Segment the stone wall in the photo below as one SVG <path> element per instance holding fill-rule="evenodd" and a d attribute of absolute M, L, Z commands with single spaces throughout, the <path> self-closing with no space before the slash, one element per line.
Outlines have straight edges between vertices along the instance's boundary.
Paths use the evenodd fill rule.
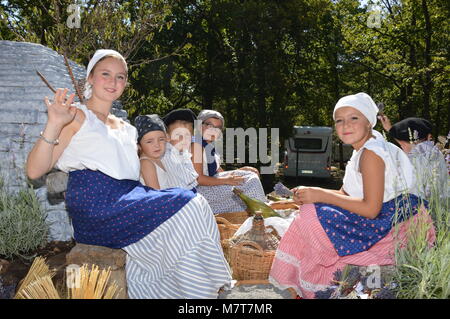
<path fill-rule="evenodd" d="M 37 74 L 36 70 L 43 74 L 44 76 L 54 88 L 67 88 L 74 93 L 74 89 L 62 55 L 51 49 L 39 44 L 8 41 L 0 41 L 0 173 L 5 185 L 11 193 L 27 186 L 29 182 L 24 174 L 24 166 L 29 152 L 45 126 L 47 119 L 46 106 L 44 102 L 45 95 L 52 99 L 54 95 Z M 44 178 L 31 183 L 37 188 L 36 192 L 42 205 L 47 213 L 47 221 L 50 227 L 50 240 L 70 240 L 73 234 L 73 230 L 62 199 L 49 201 Z M 79 65 L 72 61 L 68 61 L 76 79 L 85 79 L 85 67 Z M 115 102 L 113 112 L 117 116 L 126 119 L 127 115 L 126 111 L 122 110 L 120 102 Z"/>

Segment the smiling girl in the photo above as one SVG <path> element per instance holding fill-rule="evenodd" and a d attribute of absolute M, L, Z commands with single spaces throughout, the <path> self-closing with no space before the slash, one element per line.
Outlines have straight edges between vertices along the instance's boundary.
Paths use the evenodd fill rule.
<path fill-rule="evenodd" d="M 348 264 L 361 266 L 394 264 L 394 253 L 395 245 L 393 225 L 400 224 L 400 234 L 405 234 L 408 218 L 416 214 L 421 206 L 418 197 L 411 193 L 415 182 L 412 164 L 402 150 L 390 143 L 386 142 L 380 134 L 372 129 L 376 123 L 378 108 L 370 96 L 364 93 L 342 97 L 336 104 L 333 114 L 336 132 L 343 143 L 352 145 L 354 152 L 346 167 L 342 188 L 338 191 L 316 187 L 300 187 L 294 189 L 294 201 L 301 205 L 300 212 L 280 242 L 272 267 L 269 280 L 274 284 L 286 288 L 293 288 L 297 294 L 305 298 L 313 298 L 316 291 L 323 290 L 331 285 L 334 272 Z M 428 218 L 430 240 L 433 240 L 434 230 Z"/>
<path fill-rule="evenodd" d="M 35 180 L 50 171 L 54 166 L 69 174 L 66 197 L 66 206 L 72 221 L 75 241 L 79 243 L 122 249 L 127 253 L 126 265 L 127 290 L 129 298 L 217 298 L 219 288 L 230 285 L 231 277 L 229 267 L 224 257 L 214 216 L 207 202 L 202 196 L 180 188 L 172 188 L 161 191 L 143 185 L 139 182 L 140 166 L 137 150 L 137 131 L 135 127 L 110 114 L 112 103 L 122 95 L 127 82 L 127 67 L 124 57 L 114 50 L 98 50 L 90 61 L 87 69 L 85 97 L 85 104 L 73 104 L 74 93 L 66 100 L 67 89 L 58 89 L 52 102 L 45 98 L 48 112 L 48 119 L 44 130 L 28 156 L 26 167 L 28 177 Z M 151 148 L 151 155 L 157 157 L 161 149 Z"/>

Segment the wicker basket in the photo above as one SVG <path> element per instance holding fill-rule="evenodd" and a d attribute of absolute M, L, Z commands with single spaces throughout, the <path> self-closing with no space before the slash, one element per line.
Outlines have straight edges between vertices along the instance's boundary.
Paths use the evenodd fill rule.
<path fill-rule="evenodd" d="M 220 217 L 225 219 L 227 220 L 232 224 L 242 224 L 249 216 L 248 212 L 246 211 L 242 211 L 238 212 L 222 213 L 216 215 L 216 217 Z"/>
<path fill-rule="evenodd" d="M 277 209 L 281 210 L 290 209 L 299 209 L 299 206 L 296 204 L 292 202 L 287 202 L 289 203 L 283 202 L 274 202 L 269 205 L 269 206 L 274 209 L 277 210 Z"/>
<path fill-rule="evenodd" d="M 231 222 L 224 218 L 217 216 L 215 216 L 218 227 L 220 235 L 220 240 L 223 241 L 223 240 L 231 238 L 236 232 L 239 229 L 240 225 L 238 224 L 232 224 Z"/>
<path fill-rule="evenodd" d="M 231 243 L 230 239 L 224 239 L 226 240 L 221 240 L 221 244 L 224 255 L 224 256 L 226 260 L 230 266 L 231 268 L 231 258 L 230 253 Z"/>
<path fill-rule="evenodd" d="M 235 245 L 231 245 L 230 250 L 230 255 L 231 267 L 233 270 L 233 278 L 240 281 L 243 280 L 267 280 L 269 276 L 270 271 L 276 250 L 268 250 L 264 251 L 257 243 L 249 241 L 244 241 Z"/>

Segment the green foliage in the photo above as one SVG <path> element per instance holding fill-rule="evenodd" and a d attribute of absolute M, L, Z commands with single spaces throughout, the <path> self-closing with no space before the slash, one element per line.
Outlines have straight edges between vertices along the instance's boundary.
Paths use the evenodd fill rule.
<path fill-rule="evenodd" d="M 113 48 L 126 55 L 129 66 L 129 87 L 121 98 L 132 119 L 139 114 L 156 113 L 162 115 L 175 108 L 187 107 L 196 111 L 210 107 L 223 112 L 228 127 L 279 127 L 281 142 L 289 135 L 293 125 L 332 125 L 332 110 L 337 100 L 344 95 L 364 91 L 386 105 L 385 112 L 394 122 L 408 116 L 423 116 L 435 123 L 434 136 L 446 135 L 450 128 L 448 101 L 450 97 L 449 73 L 450 7 L 440 0 L 395 0 L 369 1 L 367 6 L 356 0 L 291 0 L 283 1 L 261 0 L 214 0 L 103 1 L 93 0 L 81 2 L 81 28 L 69 29 L 65 23 L 69 14 L 66 10 L 71 0 L 44 0 L 32 7 L 27 0 L 9 0 L 0 2 L 0 30 L 2 39 L 38 42 L 65 53 L 72 59 L 85 65 L 97 48 Z M 375 13 L 379 15 L 381 24 L 373 26 L 368 23 Z M 371 3 L 377 5 L 378 12 L 370 8 Z"/>
<path fill-rule="evenodd" d="M 435 126 L 434 135 L 446 134 L 450 128 L 447 120 L 450 115 L 444 101 L 450 98 L 448 65 L 449 15 L 449 7 L 441 1 L 430 0 L 416 1 L 405 1 L 389 0 L 387 1 L 368 1 L 378 6 L 378 12 L 367 7 L 357 13 L 343 8 L 341 23 L 341 31 L 346 52 L 352 57 L 351 63 L 357 67 L 362 67 L 363 73 L 354 79 L 364 82 L 369 82 L 372 95 L 377 99 L 385 103 L 387 114 L 395 121 L 410 116 L 419 116 L 431 119 Z M 369 19 L 377 14 L 380 18 L 379 25 L 374 26 L 369 23 Z M 342 0 L 341 3 L 349 3 L 353 1 Z"/>
<path fill-rule="evenodd" d="M 1 187 L 0 192 L 0 257 L 10 259 L 18 256 L 26 258 L 36 249 L 46 244 L 49 231 L 48 226 L 45 221 L 45 213 L 41 208 L 33 189 L 26 189 L 22 190 L 17 194 L 11 194 L 6 191 L 4 187 Z"/>
<path fill-rule="evenodd" d="M 413 235 L 409 237 L 406 247 L 399 246 L 396 250 L 396 258 L 397 270 L 393 281 L 398 284 L 397 297 L 404 299 L 428 299 L 433 298 L 446 299 L 450 298 L 450 207 L 448 198 L 444 199 L 440 197 L 441 194 L 433 193 L 429 203 L 429 212 L 432 218 L 436 236 L 436 240 L 432 246 L 429 245 L 427 239 L 429 224 L 425 223 L 421 223 L 413 224 L 410 231 Z"/>

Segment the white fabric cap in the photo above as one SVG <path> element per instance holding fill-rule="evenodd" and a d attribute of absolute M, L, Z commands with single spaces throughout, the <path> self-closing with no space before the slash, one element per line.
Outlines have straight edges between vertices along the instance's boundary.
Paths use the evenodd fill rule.
<path fill-rule="evenodd" d="M 222 127 L 225 127 L 224 119 L 220 112 L 213 110 L 203 110 L 198 114 L 197 119 L 202 121 L 202 122 L 210 118 L 216 118 L 221 120 L 222 122 Z"/>
<path fill-rule="evenodd" d="M 88 78 L 93 68 L 98 62 L 101 59 L 106 56 L 115 56 L 122 59 L 126 66 L 126 62 L 124 57 L 118 52 L 114 50 L 108 49 L 100 49 L 96 51 L 94 55 L 89 62 L 87 69 L 85 87 L 84 92 L 83 94 L 86 99 L 90 99 L 92 92 L 92 87 L 88 82 Z"/>
<path fill-rule="evenodd" d="M 352 95 L 345 96 L 340 99 L 335 106 L 333 113 L 333 119 L 335 119 L 335 114 L 336 110 L 342 107 L 352 107 L 356 109 L 362 113 L 368 120 L 373 128 L 377 122 L 377 114 L 379 109 L 373 100 L 368 94 L 363 92 Z"/>

